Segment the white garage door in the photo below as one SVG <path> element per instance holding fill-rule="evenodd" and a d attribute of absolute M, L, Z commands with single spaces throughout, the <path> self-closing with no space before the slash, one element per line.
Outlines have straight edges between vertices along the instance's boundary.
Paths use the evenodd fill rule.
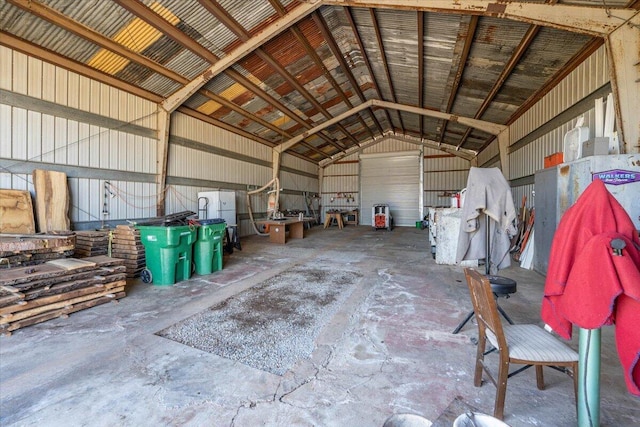
<path fill-rule="evenodd" d="M 395 226 L 415 226 L 415 222 L 420 220 L 420 195 L 421 191 L 420 184 L 420 151 L 411 151 L 410 152 L 394 153 L 364 154 L 360 156 L 361 208 L 361 225 L 372 225 L 371 211 L 374 204 L 385 204 L 389 205 Z"/>

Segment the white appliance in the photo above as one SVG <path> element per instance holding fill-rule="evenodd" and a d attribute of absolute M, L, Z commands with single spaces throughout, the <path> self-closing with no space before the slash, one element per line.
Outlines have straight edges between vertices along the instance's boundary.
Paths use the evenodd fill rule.
<path fill-rule="evenodd" d="M 235 191 L 231 190 L 214 190 L 216 191 L 198 192 L 198 215 L 200 219 L 210 219 L 221 218 L 225 220 L 227 226 L 236 226 L 236 206 Z"/>

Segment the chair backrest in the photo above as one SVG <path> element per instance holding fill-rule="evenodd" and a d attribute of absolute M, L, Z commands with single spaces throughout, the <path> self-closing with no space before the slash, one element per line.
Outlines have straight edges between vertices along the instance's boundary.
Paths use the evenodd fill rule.
<path fill-rule="evenodd" d="M 492 291 L 490 281 L 486 276 L 471 268 L 465 268 L 465 274 L 478 324 L 479 334 L 485 334 L 493 346 L 497 348 L 501 351 L 507 351 L 506 339 L 504 333 L 503 327 L 500 319 L 496 301 Z"/>

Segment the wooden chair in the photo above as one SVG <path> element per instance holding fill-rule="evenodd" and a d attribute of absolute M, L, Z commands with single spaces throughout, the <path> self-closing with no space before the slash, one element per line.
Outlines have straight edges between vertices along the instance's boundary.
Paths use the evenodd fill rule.
<path fill-rule="evenodd" d="M 532 324 L 520 325 L 502 325 L 489 281 L 485 276 L 471 268 L 465 268 L 465 274 L 477 320 L 479 335 L 475 368 L 474 385 L 479 388 L 482 384 L 483 371 L 497 388 L 493 416 L 503 420 L 507 382 L 508 378 L 519 373 L 532 366 L 536 367 L 537 388 L 544 390 L 543 366 L 548 366 L 566 373 L 573 378 L 574 388 L 574 397 L 577 397 L 578 354 L 558 339 L 540 327 Z M 499 363 L 497 379 L 493 377 L 484 360 L 484 356 L 496 349 L 499 353 Z M 510 364 L 526 365 L 509 373 Z M 487 340 L 494 348 L 486 352 Z"/>

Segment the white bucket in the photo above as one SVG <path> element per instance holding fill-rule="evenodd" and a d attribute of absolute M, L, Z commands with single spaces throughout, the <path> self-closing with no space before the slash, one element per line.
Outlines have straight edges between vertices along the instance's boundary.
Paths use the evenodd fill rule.
<path fill-rule="evenodd" d="M 467 412 L 457 417 L 453 424 L 453 427 L 510 427 L 509 425 L 498 419 L 488 415 L 480 413 Z"/>

